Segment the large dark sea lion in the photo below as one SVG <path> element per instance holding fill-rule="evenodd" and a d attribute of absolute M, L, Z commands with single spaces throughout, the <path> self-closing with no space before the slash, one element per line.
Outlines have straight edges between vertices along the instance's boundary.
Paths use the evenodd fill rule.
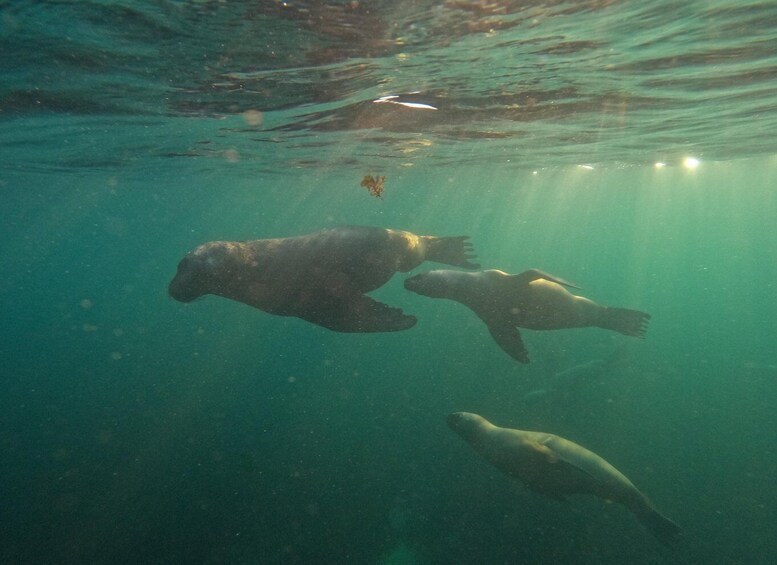
<path fill-rule="evenodd" d="M 602 306 L 586 298 L 571 294 L 562 285 L 577 288 L 560 278 L 532 269 L 516 275 L 511 275 L 499 270 L 489 270 L 472 273 L 449 270 L 439 270 L 422 273 L 407 279 L 404 284 L 406 289 L 428 297 L 450 299 L 464 304 L 476 313 L 486 324 L 493 338 L 502 349 L 519 362 L 529 363 L 529 356 L 517 327 L 535 330 L 550 330 L 587 327 L 598 327 L 616 331 L 629 336 L 644 337 L 650 315 L 640 311 Z"/>
<path fill-rule="evenodd" d="M 478 268 L 476 264 L 470 262 L 472 249 L 467 237 L 447 237 L 419 236 L 400 230 L 353 226 L 327 229 L 303 236 L 238 242 L 215 241 L 203 244 L 186 255 L 179 263 L 177 273 L 169 285 L 169 295 L 182 302 L 189 302 L 203 295 L 212 294 L 238 301 L 275 315 L 298 317 L 329 329 L 344 332 L 383 332 L 404 330 L 416 324 L 416 318 L 372 299 L 364 294 L 384 285 L 396 271 L 408 272 L 427 260 L 468 268 Z"/>
<path fill-rule="evenodd" d="M 447 418 L 448 425 L 490 463 L 501 471 L 525 484 L 529 489 L 555 499 L 562 499 L 573 494 L 590 494 L 625 505 L 655 537 L 664 544 L 670 544 L 678 540 L 682 532 L 679 526 L 658 512 L 649 499 L 634 486 L 630 480 L 601 457 L 579 445 L 553 434 L 527 431 L 497 427 L 479 415 L 463 412 L 451 413 Z"/>

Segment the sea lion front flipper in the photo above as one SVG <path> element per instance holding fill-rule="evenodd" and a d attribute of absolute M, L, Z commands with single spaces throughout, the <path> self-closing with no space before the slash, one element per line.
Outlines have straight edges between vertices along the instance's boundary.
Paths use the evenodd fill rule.
<path fill-rule="evenodd" d="M 574 477 L 574 471 L 569 470 L 569 464 L 565 461 L 551 448 L 539 441 L 529 441 L 528 448 L 534 451 L 536 455 L 542 461 L 541 465 L 543 472 L 538 476 L 533 478 L 527 485 L 533 491 L 560 502 L 568 502 L 567 496 L 573 493 L 559 484 L 559 477 L 563 478 L 570 475 Z"/>
<path fill-rule="evenodd" d="M 547 446 L 539 442 L 532 442 L 530 445 L 532 449 L 533 449 L 544 457 L 547 463 L 554 464 L 559 461 L 559 455 L 553 450 Z"/>
<path fill-rule="evenodd" d="M 507 321 L 487 321 L 487 326 L 492 337 L 499 346 L 509 355 L 521 363 L 530 363 L 529 357 L 518 328 L 514 324 Z"/>
<path fill-rule="evenodd" d="M 557 277 L 536 269 L 530 269 L 515 275 L 510 275 L 510 279 L 518 285 L 523 286 L 528 284 L 535 280 L 542 279 L 572 288 L 579 289 L 580 287 L 569 282 L 559 277 Z"/>
<path fill-rule="evenodd" d="M 388 332 L 408 329 L 416 324 L 417 320 L 415 316 L 405 315 L 401 309 L 391 307 L 362 294 L 355 294 L 347 297 L 325 296 L 302 311 L 294 314 L 299 317 L 313 323 L 335 331 L 344 332 Z"/>

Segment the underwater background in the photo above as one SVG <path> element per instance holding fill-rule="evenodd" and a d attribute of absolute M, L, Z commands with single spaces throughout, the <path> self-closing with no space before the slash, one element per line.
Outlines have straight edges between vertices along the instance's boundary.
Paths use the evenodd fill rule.
<path fill-rule="evenodd" d="M 777 352 L 777 192 L 777 4 L 718 1 L 576 1 L 222 2 L 206 1 L 0 2 L 0 544 L 3 563 L 777 563 Z M 406 292 L 401 272 L 371 296 L 419 317 L 415 328 L 397 333 L 344 334 L 212 296 L 181 305 L 166 294 L 179 259 L 204 241 L 285 237 L 348 224 L 404 229 L 420 235 L 469 235 L 482 266 L 514 273 L 536 267 L 580 285 L 582 294 L 604 304 L 644 310 L 653 316 L 644 341 L 597 329 L 522 333 L 533 363 L 521 366 L 497 348 L 482 321 L 462 306 Z M 500 426 L 556 433 L 598 453 L 626 475 L 686 532 L 675 548 L 661 546 L 624 507 L 584 495 L 560 502 L 529 491 L 490 466 L 447 428 L 444 417 L 454 411 L 477 412 Z M 553 394 L 533 396 L 564 370 L 582 366 L 584 375 Z M 359 182 L 368 174 L 386 176 L 383 198 L 374 198 Z"/>

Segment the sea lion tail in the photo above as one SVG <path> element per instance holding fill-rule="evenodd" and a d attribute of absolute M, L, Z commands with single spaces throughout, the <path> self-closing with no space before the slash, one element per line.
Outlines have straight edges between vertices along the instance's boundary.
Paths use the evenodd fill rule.
<path fill-rule="evenodd" d="M 470 262 L 470 259 L 476 259 L 473 249 L 473 244 L 468 241 L 469 236 L 444 237 L 424 236 L 422 238 L 425 244 L 425 259 L 431 261 L 471 269 L 476 269 L 481 266 L 476 263 Z"/>
<path fill-rule="evenodd" d="M 603 307 L 597 326 L 606 329 L 613 330 L 632 337 L 644 338 L 651 315 L 644 312 L 622 308 L 607 307 Z"/>
<path fill-rule="evenodd" d="M 653 508 L 649 508 L 637 514 L 637 516 L 641 523 L 652 533 L 655 538 L 663 544 L 669 546 L 673 545 L 680 540 L 683 531 L 677 524 Z"/>

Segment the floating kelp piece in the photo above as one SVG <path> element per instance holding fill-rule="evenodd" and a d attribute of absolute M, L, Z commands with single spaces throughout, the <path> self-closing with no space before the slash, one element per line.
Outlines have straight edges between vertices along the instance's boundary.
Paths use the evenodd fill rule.
<path fill-rule="evenodd" d="M 382 194 L 384 189 L 385 176 L 380 176 L 374 177 L 371 175 L 365 175 L 360 184 L 368 190 L 371 195 L 378 198 L 382 198 Z"/>

